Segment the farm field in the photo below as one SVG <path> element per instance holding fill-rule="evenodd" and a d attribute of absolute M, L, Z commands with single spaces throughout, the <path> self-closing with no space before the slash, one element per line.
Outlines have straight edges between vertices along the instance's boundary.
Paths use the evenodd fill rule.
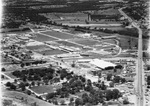
<path fill-rule="evenodd" d="M 35 86 L 30 89 L 39 94 L 44 93 L 49 93 L 53 92 L 57 89 L 61 88 L 61 85 L 54 85 L 56 86 L 49 85 L 45 85 L 41 86 Z"/>
<path fill-rule="evenodd" d="M 51 36 L 62 39 L 67 39 L 78 38 L 70 34 L 64 33 L 53 31 L 47 31 L 45 32 L 41 32 L 41 33 Z"/>
<path fill-rule="evenodd" d="M 33 39 L 41 42 L 46 41 L 53 41 L 58 39 L 52 38 L 52 37 L 40 34 L 39 35 L 37 32 L 36 37 L 32 38 Z"/>
<path fill-rule="evenodd" d="M 38 53 L 48 55 L 56 55 L 60 54 L 67 53 L 67 52 L 57 49 L 53 49 L 55 50 L 49 50 L 37 51 Z"/>

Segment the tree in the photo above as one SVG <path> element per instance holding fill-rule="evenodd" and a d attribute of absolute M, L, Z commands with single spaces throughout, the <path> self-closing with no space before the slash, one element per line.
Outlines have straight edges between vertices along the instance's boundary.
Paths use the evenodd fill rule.
<path fill-rule="evenodd" d="M 117 69 L 122 69 L 124 67 L 122 65 L 118 65 L 114 67 Z"/>
<path fill-rule="evenodd" d="M 32 86 L 35 86 L 35 82 L 33 80 L 31 83 Z"/>
<path fill-rule="evenodd" d="M 60 103 L 61 105 L 65 105 L 65 101 L 63 100 L 61 100 Z"/>
<path fill-rule="evenodd" d="M 55 95 L 55 93 L 48 93 L 46 96 L 47 101 L 48 99 L 52 99 Z"/>
<path fill-rule="evenodd" d="M 114 82 L 110 82 L 109 85 L 110 87 L 114 87 Z"/>
<path fill-rule="evenodd" d="M 90 79 L 89 78 L 87 81 L 87 85 L 90 85 L 91 87 L 92 83 Z"/>
<path fill-rule="evenodd" d="M 113 91 L 113 99 L 117 99 L 121 96 L 119 90 L 117 89 L 113 89 L 112 93 Z"/>
<path fill-rule="evenodd" d="M 40 82 L 38 80 L 37 85 L 40 86 Z"/>
<path fill-rule="evenodd" d="M 106 86 L 104 82 L 102 82 L 101 86 L 101 90 L 106 90 L 107 87 Z"/>
<path fill-rule="evenodd" d="M 84 93 L 82 96 L 83 104 L 87 103 L 89 101 L 89 97 L 87 93 Z"/>
<path fill-rule="evenodd" d="M 113 80 L 114 83 L 119 83 L 121 78 L 119 77 L 121 76 L 115 76 Z"/>
<path fill-rule="evenodd" d="M 75 100 L 75 106 L 78 106 L 83 104 L 83 103 L 82 99 L 78 98 Z"/>
<path fill-rule="evenodd" d="M 90 103 L 86 103 L 85 106 L 92 106 L 92 104 Z"/>
<path fill-rule="evenodd" d="M 23 64 L 22 62 L 20 66 L 23 68 L 25 66 L 24 62 Z"/>
<path fill-rule="evenodd" d="M 124 99 L 123 101 L 123 105 L 124 103 L 125 105 L 130 103 L 129 102 L 127 99 Z"/>
<path fill-rule="evenodd" d="M 4 68 L 1 69 L 3 73 L 4 72 L 7 70 Z"/>
<path fill-rule="evenodd" d="M 25 89 L 25 85 L 22 81 L 19 85 L 19 89 L 20 87 L 23 92 Z"/>
<path fill-rule="evenodd" d="M 53 104 L 58 105 L 58 101 L 55 99 L 52 100 Z"/>
<path fill-rule="evenodd" d="M 150 76 L 147 76 L 147 85 L 150 85 Z"/>
<path fill-rule="evenodd" d="M 107 81 L 110 81 L 112 77 L 112 74 L 107 74 Z"/>
<path fill-rule="evenodd" d="M 8 87 L 10 87 L 12 84 L 9 82 L 7 82 L 6 85 Z"/>
<path fill-rule="evenodd" d="M 106 90 L 105 92 L 105 96 L 107 101 L 111 100 L 113 97 L 113 92 L 110 90 Z"/>
<path fill-rule="evenodd" d="M 126 81 L 126 79 L 125 78 L 121 78 L 121 83 L 125 83 Z"/>
<path fill-rule="evenodd" d="M 75 100 L 74 99 L 72 96 L 70 99 L 70 103 L 71 103 Z"/>
<path fill-rule="evenodd" d="M 25 92 L 29 95 L 31 95 L 31 91 L 29 90 L 28 90 Z"/>
<path fill-rule="evenodd" d="M 13 84 L 11 84 L 10 89 L 15 90 L 16 90 L 16 86 Z"/>

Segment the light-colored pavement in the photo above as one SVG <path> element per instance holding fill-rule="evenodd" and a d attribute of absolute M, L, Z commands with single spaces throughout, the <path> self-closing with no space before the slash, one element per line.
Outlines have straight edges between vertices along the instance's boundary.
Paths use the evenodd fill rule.
<path fill-rule="evenodd" d="M 120 8 L 119 11 L 124 17 L 128 19 L 128 20 L 131 24 L 132 26 L 138 29 L 139 36 L 138 41 L 138 63 L 136 67 L 137 72 L 135 81 L 135 88 L 137 100 L 135 104 L 137 105 L 135 106 L 145 106 L 145 96 L 144 98 L 145 91 L 144 76 L 143 61 L 143 51 L 142 53 L 143 49 L 142 35 L 142 31 L 139 27 L 137 23 L 133 21 L 130 17 L 126 15 L 127 14 L 123 12 L 122 9 L 126 8 L 124 7 L 125 8 Z"/>

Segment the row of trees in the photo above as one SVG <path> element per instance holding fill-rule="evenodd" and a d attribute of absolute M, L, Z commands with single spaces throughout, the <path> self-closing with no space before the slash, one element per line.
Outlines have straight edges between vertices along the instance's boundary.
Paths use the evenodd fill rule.
<path fill-rule="evenodd" d="M 46 63 L 46 61 L 41 60 L 37 60 L 35 61 L 31 62 L 33 61 L 29 62 L 31 61 L 28 62 L 28 61 L 20 64 L 20 65 L 23 69 L 24 66 L 35 65 Z"/>
<path fill-rule="evenodd" d="M 138 32 L 137 29 L 134 28 L 130 29 L 132 28 L 128 29 L 128 28 L 121 30 L 113 30 L 105 28 L 106 29 L 100 28 L 94 27 L 96 28 L 92 29 L 89 27 L 74 26 L 63 25 L 52 21 L 48 21 L 43 23 L 49 24 L 50 22 L 50 24 L 64 27 L 65 29 L 68 28 L 66 29 L 71 28 L 75 28 L 75 31 L 88 32 L 95 31 L 99 31 L 111 34 L 116 34 L 116 33 L 121 35 L 125 35 L 137 37 L 138 36 Z M 122 23 L 124 26 L 128 26 L 130 24 L 128 22 L 124 22 Z"/>
<path fill-rule="evenodd" d="M 119 76 L 114 76 L 111 74 L 107 74 L 107 81 L 113 81 L 113 83 L 121 83 L 119 82 L 124 83 L 126 82 L 126 79 Z M 112 77 L 113 77 L 113 78 L 112 79 Z"/>

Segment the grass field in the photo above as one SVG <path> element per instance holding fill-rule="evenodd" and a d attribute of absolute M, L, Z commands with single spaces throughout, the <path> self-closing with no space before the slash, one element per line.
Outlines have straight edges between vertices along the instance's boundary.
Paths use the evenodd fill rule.
<path fill-rule="evenodd" d="M 45 45 L 37 45 L 35 46 L 28 46 L 25 48 L 32 50 L 39 50 L 45 48 L 49 48 L 49 49 L 51 48 Z"/>
<path fill-rule="evenodd" d="M 109 39 L 107 40 L 102 40 L 103 43 L 107 42 L 106 43 L 116 44 L 116 41 L 113 39 Z"/>
<path fill-rule="evenodd" d="M 21 103 L 25 105 L 22 106 L 31 106 L 31 103 L 37 102 L 35 103 L 39 106 L 56 106 L 52 104 L 42 100 L 36 98 L 32 96 L 28 95 L 27 94 L 15 91 L 10 91 L 6 90 L 4 91 L 3 89 L 2 94 L 4 97 L 9 97 L 13 99 L 14 101 L 19 99 L 20 101 L 22 97 L 23 98 L 25 99 L 23 100 L 27 99 L 27 103 L 28 104 L 24 104 L 26 102 L 21 101 L 23 102 L 19 102 Z M 19 106 L 18 104 L 17 106 Z"/>
<path fill-rule="evenodd" d="M 56 41 L 57 43 L 67 46 L 76 47 L 81 48 L 84 47 L 70 42 L 64 41 Z"/>
<path fill-rule="evenodd" d="M 62 39 L 67 39 L 76 38 L 76 37 L 70 34 L 64 33 L 53 31 L 48 31 L 44 32 L 40 32 L 42 33 L 50 36 L 56 37 Z"/>
<path fill-rule="evenodd" d="M 35 86 L 30 89 L 39 94 L 44 93 L 50 93 L 55 91 L 56 89 L 61 88 L 61 85 L 51 86 L 53 85 L 46 85 L 42 86 Z"/>
<path fill-rule="evenodd" d="M 14 75 L 13 76 L 11 72 L 8 73 L 5 73 L 6 75 L 14 79 L 16 78 Z"/>
<path fill-rule="evenodd" d="M 49 50 L 37 51 L 38 53 L 48 55 L 56 55 L 60 54 L 67 53 L 67 52 L 60 50 L 57 49 L 53 50 Z"/>
<path fill-rule="evenodd" d="M 36 34 L 36 37 L 32 38 L 35 40 L 43 42 L 44 41 L 53 41 L 58 39 L 53 38 L 49 36 L 50 37 L 40 34 Z"/>
<path fill-rule="evenodd" d="M 85 64 L 79 64 L 80 67 L 87 68 L 91 68 L 91 67 Z"/>
<path fill-rule="evenodd" d="M 95 40 L 85 39 L 80 39 L 72 41 L 86 46 L 92 46 L 98 44 L 100 44 L 100 42 Z"/>

